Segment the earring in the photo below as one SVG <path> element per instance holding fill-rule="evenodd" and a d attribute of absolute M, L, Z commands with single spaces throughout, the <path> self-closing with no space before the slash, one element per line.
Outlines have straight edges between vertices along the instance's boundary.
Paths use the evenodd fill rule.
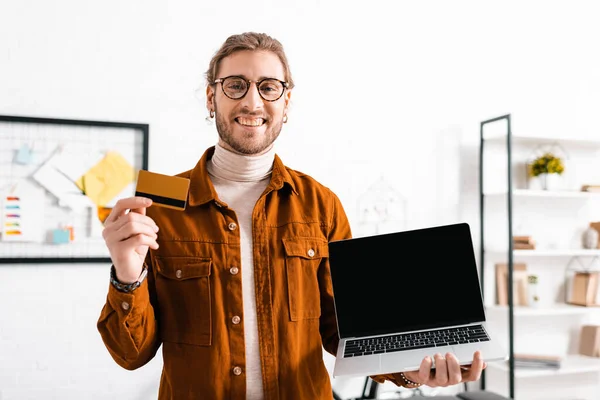
<path fill-rule="evenodd" d="M 287 123 L 288 121 L 288 117 L 286 113 L 283 118 L 283 123 Z"/>
<path fill-rule="evenodd" d="M 212 125 L 213 121 L 213 119 L 215 116 L 215 114 L 213 110 L 210 110 L 209 114 L 210 115 L 206 117 L 205 120 L 207 124 L 208 125 Z"/>

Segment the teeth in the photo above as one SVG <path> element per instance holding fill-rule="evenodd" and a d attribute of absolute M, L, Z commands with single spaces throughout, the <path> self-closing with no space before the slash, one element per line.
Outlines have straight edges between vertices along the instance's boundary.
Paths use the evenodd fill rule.
<path fill-rule="evenodd" d="M 238 117 L 238 121 L 241 125 L 250 126 L 259 126 L 263 124 L 264 120 L 261 118 L 256 119 L 244 118 Z"/>

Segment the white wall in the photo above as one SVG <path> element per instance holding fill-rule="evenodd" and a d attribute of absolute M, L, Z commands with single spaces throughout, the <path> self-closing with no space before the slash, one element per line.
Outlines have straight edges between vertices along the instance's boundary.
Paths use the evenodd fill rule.
<path fill-rule="evenodd" d="M 405 199 L 407 214 L 395 227 L 414 227 L 463 219 L 477 224 L 477 148 L 480 120 L 512 112 L 514 129 L 567 135 L 573 131 L 599 134 L 597 112 L 600 107 L 600 60 L 596 42 L 600 34 L 597 8 L 593 1 L 507 1 L 351 2 L 315 0 L 246 2 L 235 0 L 217 2 L 179 1 L 80 1 L 0 0 L 0 114 L 150 123 L 150 169 L 171 174 L 193 167 L 206 147 L 216 142 L 214 127 L 205 124 L 203 74 L 213 53 L 229 34 L 252 30 L 266 32 L 281 40 L 287 51 L 296 83 L 290 117 L 277 146 L 286 164 L 315 176 L 339 194 L 355 227 L 359 225 L 359 199 L 369 185 L 383 178 Z M 0 268 L 0 399 L 105 399 L 117 395 L 123 399 L 154 399 L 161 365 L 160 357 L 136 372 L 124 371 L 111 361 L 94 326 L 106 296 L 108 269 L 107 265 L 5 265 Z M 334 382 L 346 394 L 353 382 Z"/>

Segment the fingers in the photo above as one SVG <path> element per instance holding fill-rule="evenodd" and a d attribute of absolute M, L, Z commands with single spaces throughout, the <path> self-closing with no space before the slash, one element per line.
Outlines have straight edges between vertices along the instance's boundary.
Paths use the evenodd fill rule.
<path fill-rule="evenodd" d="M 430 372 L 433 366 L 433 361 L 431 357 L 425 356 L 421 363 L 418 371 L 409 371 L 404 373 L 409 379 L 415 382 L 423 384 L 428 384 L 430 377 Z"/>
<path fill-rule="evenodd" d="M 455 385 L 464 381 L 473 381 L 479 379 L 483 365 L 480 355 L 475 355 L 475 360 L 472 367 L 465 370 L 461 367 L 460 363 L 456 356 L 452 353 L 442 354 L 438 353 L 433 356 L 433 363 L 430 357 L 425 357 L 421 364 L 418 373 L 418 377 L 414 380 L 432 387 L 445 387 Z"/>
<path fill-rule="evenodd" d="M 108 223 L 114 222 L 120 217 L 126 215 L 130 211 L 145 215 L 145 208 L 151 206 L 152 200 L 143 197 L 136 196 L 118 200 L 105 222 Z"/>
<path fill-rule="evenodd" d="M 107 242 L 112 242 L 125 240 L 129 237 L 136 234 L 145 234 L 156 239 L 156 234 L 159 230 L 158 227 L 150 217 L 135 213 L 129 213 L 122 216 L 117 220 L 106 226 L 103 232 L 103 236 Z"/>
<path fill-rule="evenodd" d="M 448 370 L 447 361 L 445 357 L 440 353 L 436 353 L 434 356 L 434 361 L 435 369 L 431 371 L 431 379 L 433 387 L 442 386 L 447 386 L 449 381 L 448 374 Z"/>
<path fill-rule="evenodd" d="M 138 235 L 143 235 L 155 240 L 158 238 L 157 232 L 158 228 L 156 226 L 156 229 L 152 226 L 148 224 L 135 221 L 129 221 L 120 228 L 115 230 L 113 236 L 112 234 L 110 240 L 115 241 L 123 241 L 128 239 L 133 236 Z"/>
<path fill-rule="evenodd" d="M 484 362 L 480 351 L 475 351 L 472 364 L 468 366 L 461 366 L 457 357 L 452 353 L 447 353 L 443 355 L 440 353 L 434 354 L 433 359 L 428 356 L 423 359 L 421 363 L 418 371 L 409 371 L 404 373 L 407 378 L 413 381 L 432 387 L 443 387 L 455 385 L 462 382 L 470 382 L 480 380 L 482 370 L 488 365 Z"/>
<path fill-rule="evenodd" d="M 158 232 L 158 227 L 152 218 L 145 215 L 140 214 L 133 212 L 127 214 L 122 216 L 117 220 L 107 227 L 107 229 L 117 231 L 121 231 L 131 224 L 138 225 L 143 225 L 148 228 L 153 232 Z"/>
<path fill-rule="evenodd" d="M 153 220 L 145 215 L 146 207 L 152 204 L 151 200 L 141 197 L 132 197 L 119 200 L 108 217 L 103 232 L 103 236 L 108 246 L 115 249 L 124 247 L 133 248 L 148 246 L 154 249 L 158 248 L 157 237 L 158 227 Z"/>
<path fill-rule="evenodd" d="M 447 385 L 454 385 L 459 383 L 463 381 L 462 373 L 461 368 L 459 361 L 455 355 L 451 353 L 446 353 L 447 377 Z"/>
<path fill-rule="evenodd" d="M 480 351 L 476 351 L 473 357 L 473 361 L 470 367 L 466 370 L 462 370 L 462 375 L 463 381 L 475 381 L 480 379 L 482 370 L 488 365 L 484 362 Z"/>
<path fill-rule="evenodd" d="M 114 242 L 111 248 L 115 250 L 117 253 L 123 250 L 128 249 L 134 249 L 139 255 L 145 254 L 146 246 L 151 248 L 155 250 L 159 247 L 157 240 L 147 235 L 141 234 L 136 234 L 131 236 L 124 240 L 118 242 Z"/>

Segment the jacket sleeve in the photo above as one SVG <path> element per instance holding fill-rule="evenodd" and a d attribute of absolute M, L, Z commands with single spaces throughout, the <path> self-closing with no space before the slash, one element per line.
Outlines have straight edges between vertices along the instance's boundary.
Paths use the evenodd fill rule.
<path fill-rule="evenodd" d="M 151 267 L 151 257 L 149 251 L 146 261 L 148 272 L 147 278 L 142 285 L 131 293 L 124 293 L 117 290 L 109 283 L 107 300 L 101 312 L 97 326 L 103 341 L 113 359 L 122 367 L 129 370 L 134 370 L 144 365 L 154 357 L 160 345 L 157 323 L 151 298 L 155 298 L 154 279 Z"/>
<path fill-rule="evenodd" d="M 326 351 L 335 356 L 339 340 L 339 336 L 337 330 L 337 323 L 335 313 L 329 261 L 328 258 L 324 258 L 319 269 L 319 281 L 321 297 L 321 307 L 320 330 L 323 346 Z M 332 207 L 330 227 L 328 241 L 347 239 L 351 237 L 351 228 L 345 212 L 339 199 L 336 195 L 332 193 Z"/>

